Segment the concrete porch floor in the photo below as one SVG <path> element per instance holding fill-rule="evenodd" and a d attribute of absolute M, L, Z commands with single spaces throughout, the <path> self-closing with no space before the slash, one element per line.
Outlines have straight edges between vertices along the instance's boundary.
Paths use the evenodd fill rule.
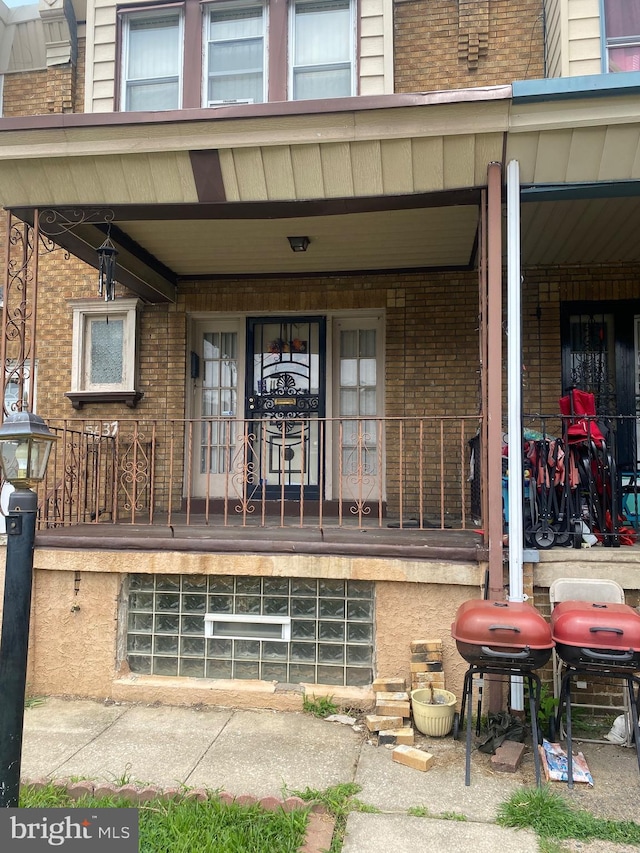
<path fill-rule="evenodd" d="M 284 527 L 273 519 L 266 519 L 263 527 L 258 517 L 245 524 L 240 518 L 229 519 L 226 526 L 218 519 L 192 515 L 187 525 L 185 515 L 175 515 L 170 526 L 164 519 L 156 518 L 153 524 L 125 523 L 91 523 L 41 530 L 36 533 L 36 548 L 99 548 L 113 550 L 156 550 L 238 552 L 356 555 L 413 559 L 479 561 L 487 558 L 481 533 L 472 529 L 419 528 L 410 522 L 401 528 L 387 526 L 395 523 L 391 519 L 382 526 L 359 527 L 356 522 L 348 520 L 340 527 L 333 518 L 321 527 L 310 525 L 308 519 L 303 527 L 292 518 L 286 518 Z"/>

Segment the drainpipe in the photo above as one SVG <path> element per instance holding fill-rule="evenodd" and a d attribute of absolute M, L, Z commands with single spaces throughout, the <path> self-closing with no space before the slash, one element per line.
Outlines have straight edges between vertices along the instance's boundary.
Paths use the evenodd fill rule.
<path fill-rule="evenodd" d="M 507 319 L 508 407 L 508 433 L 509 437 L 508 454 L 509 477 L 508 500 L 509 535 L 509 601 L 520 602 L 524 601 L 523 588 L 523 459 L 522 436 L 522 352 L 521 329 L 521 290 L 520 193 L 519 161 L 513 160 L 507 164 L 506 186 L 507 192 Z M 524 710 L 523 680 L 521 676 L 513 676 L 511 682 L 511 705 L 514 710 Z"/>
<path fill-rule="evenodd" d="M 485 522 L 488 533 L 489 567 L 489 599 L 504 600 L 503 559 L 502 466 L 502 234 L 501 164 L 493 162 L 488 165 L 487 208 L 487 368 L 487 466 L 486 479 L 488 495 L 488 517 Z"/>
<path fill-rule="evenodd" d="M 502 479 L 502 324 L 502 164 L 493 162 L 488 165 L 487 186 L 487 314 L 486 328 L 487 340 L 486 403 L 487 467 L 486 471 L 487 505 L 487 516 L 485 524 L 488 535 L 489 569 L 489 599 L 504 601 Z M 488 711 L 498 713 L 502 706 L 502 690 L 499 680 L 487 675 L 488 697 Z"/>

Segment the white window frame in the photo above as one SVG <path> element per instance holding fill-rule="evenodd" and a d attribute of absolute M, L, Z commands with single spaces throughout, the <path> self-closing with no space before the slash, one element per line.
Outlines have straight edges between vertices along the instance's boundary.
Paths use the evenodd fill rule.
<path fill-rule="evenodd" d="M 169 17 L 178 16 L 178 42 L 180 50 L 178 61 L 178 103 L 175 109 L 182 109 L 184 66 L 184 13 L 182 9 L 172 6 L 166 8 L 153 6 L 147 10 L 139 12 L 124 12 L 122 16 L 122 43 L 120 61 L 121 80 L 120 95 L 120 111 L 131 111 L 127 105 L 127 97 L 130 81 L 127 76 L 127 65 L 130 47 L 129 40 L 131 21 L 149 20 L 161 17 Z M 156 77 L 143 78 L 148 82 L 152 82 Z M 160 80 L 165 78 L 156 78 Z"/>
<path fill-rule="evenodd" d="M 136 392 L 138 377 L 138 318 L 141 300 L 137 299 L 119 299 L 108 303 L 101 300 L 78 300 L 72 302 L 73 318 L 71 392 L 76 393 Z M 90 321 L 102 317 L 123 320 L 123 374 L 121 383 L 91 383 L 88 377 L 88 366 L 90 338 L 88 332 Z"/>
<path fill-rule="evenodd" d="M 330 5 L 332 0 L 291 0 L 289 11 L 288 42 L 288 100 L 297 100 L 294 95 L 295 68 L 294 64 L 295 46 L 295 28 L 296 6 L 301 5 L 313 5 L 325 2 Z M 355 0 L 349 0 L 350 21 L 349 25 L 350 33 L 350 91 L 349 96 L 354 96 L 356 92 L 356 31 Z M 317 68 L 325 67 L 318 64 Z"/>
<path fill-rule="evenodd" d="M 601 15 L 602 29 L 601 36 L 604 47 L 602 64 L 603 73 L 625 73 L 617 71 L 611 71 L 610 66 L 609 53 L 610 49 L 629 47 L 636 47 L 640 54 L 640 33 L 629 35 L 613 37 L 609 37 L 607 31 L 606 9 L 604 0 L 601 0 Z"/>
<path fill-rule="evenodd" d="M 234 614 L 213 612 L 205 614 L 205 638 L 261 640 L 272 642 L 289 642 L 291 638 L 291 616 L 252 615 L 239 613 Z M 234 633 L 216 633 L 216 623 L 225 623 L 239 626 L 245 624 L 254 626 L 258 625 L 280 626 L 280 636 L 263 635 L 251 632 L 244 632 L 240 629 Z"/>
<path fill-rule="evenodd" d="M 263 73 L 262 102 L 266 103 L 268 99 L 269 13 L 268 3 L 263 0 L 237 0 L 237 2 L 219 3 L 211 4 L 204 6 L 202 44 L 203 48 L 202 67 L 202 105 L 208 107 L 229 104 L 254 104 L 254 99 L 209 100 L 209 46 L 211 42 L 209 37 L 210 21 L 210 12 L 214 9 L 218 11 L 228 11 L 245 7 L 262 7 L 262 18 L 263 28 L 262 32 L 263 46 Z"/>
<path fill-rule="evenodd" d="M 348 312 L 335 314 L 332 319 L 331 352 L 331 385 L 328 391 L 332 405 L 332 416 L 336 424 L 343 419 L 348 420 L 353 417 L 377 421 L 385 417 L 385 316 L 384 312 Z M 343 331 L 376 329 L 376 414 L 372 416 L 361 415 L 351 416 L 341 412 L 340 397 L 340 332 Z M 326 457 L 327 484 L 330 489 L 329 494 L 336 497 L 340 487 L 338 467 L 340 463 L 339 456 L 341 449 L 334 429 L 333 441 L 327 443 L 329 452 Z M 386 481 L 384 475 L 386 450 L 383 439 L 379 449 L 382 460 L 382 470 L 378 474 L 382 491 L 382 498 L 386 499 Z M 375 498 L 380 496 L 375 492 Z"/>

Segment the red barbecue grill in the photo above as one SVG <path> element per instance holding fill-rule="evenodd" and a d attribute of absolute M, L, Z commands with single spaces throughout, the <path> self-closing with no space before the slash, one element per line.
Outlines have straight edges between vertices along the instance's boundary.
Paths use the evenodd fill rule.
<path fill-rule="evenodd" d="M 482 699 L 482 678 L 483 674 L 515 675 L 522 676 L 528 688 L 536 781 L 540 785 L 540 761 L 537 748 L 538 742 L 537 712 L 539 704 L 541 688 L 540 679 L 533 671 L 547 663 L 553 650 L 553 642 L 549 625 L 533 606 L 527 603 L 490 600 L 472 600 L 464 603 L 459 607 L 451 631 L 459 652 L 470 665 L 465 675 L 459 725 L 463 724 L 467 702 L 469 710 L 466 734 L 466 765 L 465 784 L 470 785 L 471 711 L 474 675 L 480 676 L 476 734 L 479 735 Z"/>
<path fill-rule="evenodd" d="M 629 605 L 599 602 L 564 601 L 556 605 L 551 616 L 551 629 L 557 654 L 562 660 L 567 668 L 561 682 L 558 710 L 556 716 L 556 730 L 559 731 L 564 710 L 567 747 L 568 785 L 573 788 L 571 706 L 571 678 L 585 675 L 597 678 L 615 678 L 624 680 L 628 691 L 633 735 L 640 769 L 640 732 L 638 724 L 638 702 L 640 698 L 640 679 L 636 674 L 640 669 L 640 615 Z"/>

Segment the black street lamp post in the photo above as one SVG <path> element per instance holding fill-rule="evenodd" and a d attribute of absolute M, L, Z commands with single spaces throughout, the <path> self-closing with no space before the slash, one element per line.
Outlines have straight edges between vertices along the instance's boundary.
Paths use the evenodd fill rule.
<path fill-rule="evenodd" d="M 17 807 L 19 795 L 32 585 L 33 559 L 37 509 L 37 495 L 31 488 L 43 479 L 52 445 L 57 437 L 51 433 L 42 419 L 30 412 L 19 412 L 9 416 L 0 427 L 0 462 L 4 479 L 16 487 L 10 498 L 6 523 L 7 535 L 6 564 L 0 644 L 0 807 Z"/>

